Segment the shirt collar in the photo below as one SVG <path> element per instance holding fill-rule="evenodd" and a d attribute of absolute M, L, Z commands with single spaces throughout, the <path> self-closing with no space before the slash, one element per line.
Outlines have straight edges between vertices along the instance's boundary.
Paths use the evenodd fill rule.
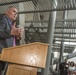
<path fill-rule="evenodd" d="M 12 25 L 12 21 L 10 20 L 8 16 L 5 17 L 7 18 L 10 25 Z"/>

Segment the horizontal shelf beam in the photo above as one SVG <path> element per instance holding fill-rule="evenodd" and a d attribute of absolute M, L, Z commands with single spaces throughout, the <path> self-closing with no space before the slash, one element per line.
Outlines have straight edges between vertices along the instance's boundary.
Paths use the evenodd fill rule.
<path fill-rule="evenodd" d="M 54 36 L 54 38 L 58 38 L 69 39 L 76 39 L 76 37 L 68 37 L 62 36 L 64 37 L 60 36 Z"/>
<path fill-rule="evenodd" d="M 54 32 L 54 34 L 76 34 L 76 32 Z"/>
<path fill-rule="evenodd" d="M 0 1 L 0 6 L 11 4 L 14 4 L 22 2 L 31 1 L 33 0 L 20 0 L 18 1 L 14 1 L 2 3 Z"/>
<path fill-rule="evenodd" d="M 67 42 L 76 42 L 74 39 L 74 41 L 72 40 L 56 40 L 54 41 L 58 41 L 62 42 L 60 41 Z"/>

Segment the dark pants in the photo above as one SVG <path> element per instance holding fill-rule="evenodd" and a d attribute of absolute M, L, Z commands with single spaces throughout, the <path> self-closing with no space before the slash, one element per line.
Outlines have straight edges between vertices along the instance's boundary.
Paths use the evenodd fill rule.
<path fill-rule="evenodd" d="M 60 75 L 68 75 L 68 73 L 65 69 L 64 71 L 60 71 Z"/>
<path fill-rule="evenodd" d="M 4 69 L 6 63 L 2 61 L 0 61 L 0 75 L 1 75 L 1 73 Z"/>

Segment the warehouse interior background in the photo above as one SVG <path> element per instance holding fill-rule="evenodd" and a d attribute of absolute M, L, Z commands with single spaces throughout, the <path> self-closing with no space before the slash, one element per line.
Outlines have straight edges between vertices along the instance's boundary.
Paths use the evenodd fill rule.
<path fill-rule="evenodd" d="M 55 67 L 56 62 L 57 63 L 58 61 L 58 63 L 63 61 L 63 59 L 68 58 L 66 59 L 71 60 L 75 62 L 76 62 L 76 32 L 76 0 L 0 0 L 0 14 L 5 14 L 6 9 L 10 6 L 14 6 L 18 9 L 19 13 L 18 11 L 18 17 L 16 21 L 17 23 L 17 25 L 21 26 L 19 27 L 24 27 L 25 30 L 22 36 L 22 38 L 20 42 L 21 45 L 24 44 L 35 42 L 49 43 L 47 44 L 49 44 L 48 56 L 46 57 L 48 57 L 46 61 L 46 66 L 48 66 L 44 69 L 43 70 L 42 75 L 44 71 L 45 74 L 43 75 L 52 75 L 52 70 L 50 73 L 49 68 L 52 68 L 53 71 Z M 40 69 L 39 71 L 40 73 L 42 69 Z M 53 65 L 53 69 L 52 67 Z M 46 68 L 46 72 L 45 70 Z"/>

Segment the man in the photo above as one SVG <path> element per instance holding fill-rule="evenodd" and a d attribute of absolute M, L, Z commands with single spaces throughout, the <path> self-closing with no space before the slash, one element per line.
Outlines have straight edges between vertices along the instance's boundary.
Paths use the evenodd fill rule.
<path fill-rule="evenodd" d="M 22 31 L 21 28 L 16 28 L 15 26 L 16 26 L 16 23 L 13 22 L 16 20 L 17 17 L 18 11 L 15 7 L 11 6 L 6 11 L 5 15 L 0 16 L 0 54 L 1 53 L 3 48 L 8 48 L 9 47 L 15 46 L 16 44 L 15 45 L 16 37 L 20 38 L 18 36 L 20 36 L 21 33 L 22 33 Z M 3 62 L 0 61 L 0 74 L 2 69 L 3 70 L 4 69 L 4 65 L 6 64 Z M 1 74 L 0 75 L 1 75 Z"/>
<path fill-rule="evenodd" d="M 66 58 L 65 61 L 61 63 L 60 63 L 59 67 L 60 73 L 60 75 L 68 75 L 68 70 L 67 72 L 68 68 L 68 64 Z"/>

